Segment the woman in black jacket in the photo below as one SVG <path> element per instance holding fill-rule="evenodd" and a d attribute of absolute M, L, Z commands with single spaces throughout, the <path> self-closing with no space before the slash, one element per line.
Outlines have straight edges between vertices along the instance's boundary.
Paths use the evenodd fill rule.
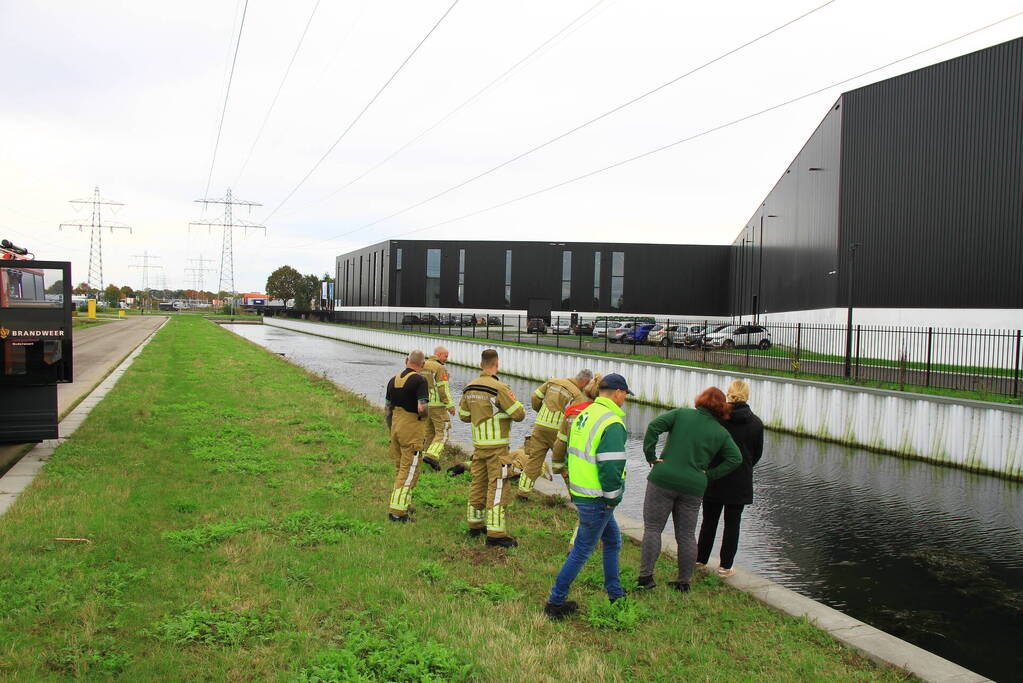
<path fill-rule="evenodd" d="M 718 574 L 723 577 L 731 576 L 736 572 L 732 566 L 738 545 L 741 517 L 744 506 L 753 503 L 753 469 L 761 458 L 763 447 L 763 425 L 760 419 L 752 412 L 747 403 L 750 390 L 749 385 L 741 380 L 734 380 L 728 388 L 727 399 L 732 408 L 729 420 L 720 422 L 733 438 L 743 457 L 743 463 L 735 470 L 724 477 L 709 483 L 704 496 L 702 506 L 703 518 L 698 543 L 696 567 L 705 566 L 709 559 L 721 514 L 724 510 L 724 526 Z"/>

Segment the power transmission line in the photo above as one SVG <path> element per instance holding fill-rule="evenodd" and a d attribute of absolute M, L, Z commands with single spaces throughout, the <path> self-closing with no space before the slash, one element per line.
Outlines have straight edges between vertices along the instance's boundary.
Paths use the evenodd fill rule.
<path fill-rule="evenodd" d="M 131 227 L 122 223 L 110 221 L 104 223 L 101 214 L 101 207 L 106 206 L 122 207 L 124 203 L 103 199 L 100 195 L 99 186 L 95 186 L 92 198 L 86 199 L 70 200 L 71 205 L 84 205 L 88 204 L 92 206 L 91 218 L 89 222 L 64 222 L 59 225 L 59 230 L 68 227 L 77 227 L 80 231 L 85 228 L 90 228 L 90 238 L 89 263 L 87 283 L 94 290 L 103 290 L 102 229 L 108 229 L 112 232 L 116 229 L 132 231 Z"/>
<path fill-rule="evenodd" d="M 344 130 L 341 134 L 329 147 L 299 182 L 264 219 L 267 223 L 277 212 L 297 191 L 308 179 L 339 144 L 407 64 L 440 25 L 460 0 L 455 0 L 448 8 L 420 41 Z"/>
<path fill-rule="evenodd" d="M 256 202 L 234 199 L 229 187 L 224 198 L 212 199 L 205 198 L 194 201 L 203 205 L 214 204 L 220 204 L 224 206 L 224 215 L 220 221 L 212 220 L 200 220 L 191 222 L 188 227 L 205 226 L 210 230 L 214 227 L 222 227 L 222 246 L 220 264 L 220 274 L 218 290 L 234 293 L 233 244 L 233 230 L 237 227 L 244 228 L 246 235 L 249 229 L 266 230 L 265 226 L 234 217 L 233 212 L 233 206 L 248 206 L 251 212 L 251 207 L 263 205 Z"/>
<path fill-rule="evenodd" d="M 221 114 L 210 166 L 206 188 L 204 192 L 204 196 L 208 196 L 218 150 L 232 82 L 245 21 L 247 10 L 248 0 L 245 0 L 235 46 L 234 55 L 231 63 L 231 67 L 224 98 Z"/>
<path fill-rule="evenodd" d="M 782 108 L 805 99 L 945 46 L 1023 15 L 1022 11 L 924 49 L 879 66 L 760 110 L 712 127 L 697 133 L 594 170 L 499 203 L 430 225 L 390 236 L 386 240 L 391 240 L 443 226 L 483 214 L 556 189 L 560 188 L 667 150 L 691 141 Z"/>
<path fill-rule="evenodd" d="M 244 173 L 256 147 L 259 142 L 293 66 L 306 37 L 308 31 L 319 6 L 321 0 L 316 0 L 299 40 L 277 89 L 254 140 L 242 165 L 234 184 L 237 185 Z"/>
<path fill-rule="evenodd" d="M 303 206 L 299 210 L 318 204 L 335 196 L 357 182 L 361 180 L 400 154 L 408 148 L 421 140 L 434 130 L 444 124 L 459 112 L 479 99 L 487 91 L 502 81 L 542 50 L 558 39 L 608 0 L 599 0 L 509 67 L 499 75 L 417 135 L 409 140 L 397 149 L 362 173 L 328 194 Z"/>
<path fill-rule="evenodd" d="M 151 260 L 159 259 L 161 257 L 149 255 L 146 249 L 142 255 L 133 255 L 133 258 L 141 259 L 141 263 L 129 265 L 130 269 L 140 269 L 142 273 L 143 282 L 142 291 L 149 291 L 149 273 L 150 269 L 162 269 L 161 265 L 150 264 Z"/>
<path fill-rule="evenodd" d="M 214 269 L 205 267 L 205 263 L 212 263 L 213 259 L 206 258 L 200 255 L 197 259 L 188 259 L 188 263 L 198 265 L 185 268 L 184 271 L 192 285 L 192 289 L 198 292 L 204 291 L 204 279 L 205 273 L 217 272 Z"/>
<path fill-rule="evenodd" d="M 612 108 L 486 170 L 468 178 L 431 196 L 407 206 L 397 211 L 348 231 L 323 240 L 318 240 L 298 246 L 304 247 L 324 241 L 329 241 L 346 236 L 402 215 L 472 183 L 555 143 L 640 101 L 778 32 L 834 3 L 837 0 L 828 1 L 753 38 L 707 61 L 696 67 L 661 84 Z"/>

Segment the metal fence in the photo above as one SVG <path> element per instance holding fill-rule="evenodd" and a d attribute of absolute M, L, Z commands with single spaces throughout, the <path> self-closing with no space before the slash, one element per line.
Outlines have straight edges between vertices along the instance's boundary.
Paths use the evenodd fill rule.
<path fill-rule="evenodd" d="M 548 322 L 516 315 L 428 314 L 395 311 L 377 312 L 336 311 L 331 314 L 333 322 L 377 328 L 417 332 L 435 336 L 451 336 L 530 344 L 573 351 L 613 352 L 653 360 L 679 361 L 710 367 L 757 371 L 807 378 L 835 377 L 850 381 L 877 382 L 904 387 L 928 387 L 976 392 L 980 398 L 989 395 L 1020 396 L 1021 330 L 855 325 L 851 330 L 844 325 L 827 324 L 730 322 L 726 320 L 638 317 L 581 320 L 555 316 Z"/>

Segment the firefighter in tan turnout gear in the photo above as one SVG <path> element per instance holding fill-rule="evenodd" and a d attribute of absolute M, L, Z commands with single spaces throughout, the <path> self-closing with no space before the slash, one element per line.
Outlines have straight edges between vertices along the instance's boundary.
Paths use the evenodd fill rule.
<path fill-rule="evenodd" d="M 551 379 L 539 387 L 532 396 L 532 407 L 538 413 L 527 449 L 527 460 L 526 467 L 519 479 L 517 495 L 520 500 L 527 500 L 535 485 L 535 481 L 546 468 L 546 457 L 548 450 L 552 449 L 556 443 L 558 430 L 564 417 L 565 409 L 583 399 L 583 391 L 593 379 L 593 373 L 587 369 L 583 369 L 572 379 Z"/>
<path fill-rule="evenodd" d="M 427 379 L 429 396 L 428 411 L 425 428 L 425 440 L 426 448 L 423 462 L 436 471 L 440 471 L 440 460 L 450 432 L 450 416 L 456 412 L 448 381 L 449 376 L 445 366 L 449 353 L 445 347 L 437 347 L 432 356 L 427 359 L 421 374 Z"/>
<path fill-rule="evenodd" d="M 428 392 L 428 381 L 420 374 L 425 362 L 425 354 L 421 351 L 411 351 L 406 360 L 406 367 L 388 382 L 386 392 L 386 417 L 390 432 L 390 453 L 396 467 L 396 476 L 389 503 L 389 521 L 406 522 L 413 521 L 410 516 L 411 495 L 420 473 L 420 461 L 424 444 L 425 424 L 423 418 L 427 415 Z"/>
<path fill-rule="evenodd" d="M 505 515 L 508 486 L 507 480 L 511 469 L 510 441 L 511 421 L 522 421 L 525 416 L 524 406 L 518 401 L 508 386 L 498 379 L 499 358 L 496 350 L 486 349 L 481 356 L 481 376 L 466 386 L 459 403 L 459 416 L 462 421 L 471 423 L 474 451 L 470 465 L 471 481 L 467 516 L 470 536 L 476 537 L 486 533 L 486 543 L 491 546 L 510 547 L 517 545 L 516 541 L 507 534 Z"/>

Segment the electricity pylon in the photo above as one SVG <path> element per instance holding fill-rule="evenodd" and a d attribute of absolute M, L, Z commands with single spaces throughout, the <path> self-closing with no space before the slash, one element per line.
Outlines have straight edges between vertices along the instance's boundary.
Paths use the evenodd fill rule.
<path fill-rule="evenodd" d="M 102 199 L 97 185 L 91 199 L 69 200 L 73 204 L 92 204 L 91 220 L 87 222 L 64 222 L 59 225 L 59 229 L 66 227 L 77 227 L 80 231 L 85 228 L 90 228 L 90 251 L 87 283 L 92 288 L 99 291 L 103 289 L 102 236 L 102 229 L 108 229 L 112 232 L 116 229 L 126 229 L 132 233 L 131 227 L 121 223 L 109 221 L 104 223 L 101 216 L 101 206 L 123 206 L 123 203 Z"/>
<path fill-rule="evenodd" d="M 265 226 L 250 222 L 233 216 L 233 206 L 239 205 L 250 207 L 262 205 L 251 201 L 233 199 L 231 190 L 229 187 L 224 198 L 213 199 L 205 198 L 194 201 L 205 206 L 212 204 L 224 204 L 224 217 L 219 220 L 202 220 L 190 222 L 189 227 L 198 226 L 206 226 L 210 231 L 214 227 L 222 227 L 222 245 L 219 282 L 218 291 L 225 291 L 235 294 L 233 264 L 233 229 L 237 227 L 244 228 L 246 235 L 249 229 L 257 229 L 266 230 Z"/>
<path fill-rule="evenodd" d="M 189 277 L 193 290 L 201 293 L 204 289 L 204 274 L 208 272 L 216 272 L 211 268 L 206 268 L 204 264 L 212 262 L 212 259 L 201 257 L 194 259 L 188 259 L 188 263 L 196 263 L 199 265 L 190 267 L 184 269 L 186 276 Z"/>
<path fill-rule="evenodd" d="M 129 265 L 129 268 L 142 270 L 143 282 L 142 290 L 148 292 L 149 288 L 149 270 L 158 268 L 162 270 L 162 266 L 158 265 L 152 265 L 149 263 L 151 259 L 158 259 L 161 257 L 149 255 L 147 250 L 141 255 L 133 255 L 133 258 L 141 259 L 141 263 Z"/>

